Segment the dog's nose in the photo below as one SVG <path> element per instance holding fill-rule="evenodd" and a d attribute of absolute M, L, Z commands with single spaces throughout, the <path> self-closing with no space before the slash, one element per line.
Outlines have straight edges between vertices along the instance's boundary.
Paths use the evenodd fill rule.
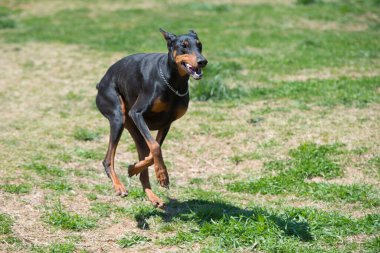
<path fill-rule="evenodd" d="M 199 59 L 197 63 L 198 65 L 198 66 L 202 68 L 206 66 L 208 62 L 206 59 L 200 59 L 200 61 Z"/>

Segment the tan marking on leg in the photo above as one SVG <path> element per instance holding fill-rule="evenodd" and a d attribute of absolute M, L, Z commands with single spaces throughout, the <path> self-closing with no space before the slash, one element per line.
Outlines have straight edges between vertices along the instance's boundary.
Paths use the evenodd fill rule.
<path fill-rule="evenodd" d="M 160 186 L 165 188 L 169 188 L 169 178 L 168 174 L 167 169 L 162 159 L 158 160 L 154 159 L 154 164 L 155 174 L 157 179 L 160 184 Z"/>
<path fill-rule="evenodd" d="M 125 187 L 121 182 L 117 176 L 114 169 L 114 160 L 116 149 L 114 146 L 110 146 L 110 152 L 107 153 L 107 160 L 110 161 L 110 175 L 113 185 L 114 188 L 117 195 L 126 196 L 128 195 L 128 192 Z"/>
<path fill-rule="evenodd" d="M 169 177 L 167 171 L 167 169 L 164 163 L 161 148 L 158 142 L 154 141 L 155 142 L 147 143 L 150 150 L 150 153 L 153 155 L 154 165 L 156 177 L 162 187 L 168 188 L 169 184 Z"/>
<path fill-rule="evenodd" d="M 123 116 L 123 126 L 126 127 L 126 108 L 125 103 L 122 97 L 119 94 L 118 98 L 119 97 L 120 104 Z"/>
<path fill-rule="evenodd" d="M 150 151 L 150 153 L 148 157 L 134 165 L 129 166 L 128 170 L 129 176 L 132 176 L 142 172 L 148 167 L 152 164 L 152 158 L 153 160 L 156 177 L 162 187 L 164 187 L 168 188 L 169 184 L 169 178 L 166 166 L 165 165 L 163 160 L 162 153 L 160 145 L 156 140 L 149 142 L 147 140 L 147 144 Z M 162 138 L 163 133 L 159 131 L 158 135 L 157 136 L 158 139 Z"/>
<path fill-rule="evenodd" d="M 129 177 L 131 177 L 140 173 L 145 169 L 154 164 L 154 161 L 152 152 L 150 152 L 148 157 L 145 157 L 145 159 L 140 161 L 133 165 L 131 165 L 128 167 L 128 171 Z M 158 131 L 156 138 L 157 144 L 158 144 L 162 141 L 164 132 L 163 133 L 162 129 Z"/>
<path fill-rule="evenodd" d="M 140 173 L 145 169 L 152 165 L 153 165 L 154 161 L 153 159 L 153 155 L 150 153 L 148 157 L 147 157 L 143 160 L 138 162 L 138 163 L 129 166 L 128 171 L 129 177 L 131 177 Z"/>
<path fill-rule="evenodd" d="M 155 195 L 151 188 L 151 186 L 149 180 L 149 175 L 147 170 L 144 170 L 140 175 L 140 180 L 142 184 L 143 189 L 146 194 L 148 198 L 155 207 L 162 208 L 162 210 L 165 206 L 165 203 L 158 197 Z"/>

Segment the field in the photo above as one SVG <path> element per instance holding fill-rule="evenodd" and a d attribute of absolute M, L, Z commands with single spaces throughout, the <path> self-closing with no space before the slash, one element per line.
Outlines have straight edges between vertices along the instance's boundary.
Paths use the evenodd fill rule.
<path fill-rule="evenodd" d="M 0 9 L 0 252 L 380 252 L 380 0 L 225 0 L 191 1 L 84 0 L 72 1 L 54 0 L 1 0 Z M 137 153 L 132 139 L 125 130 L 116 155 L 116 171 L 130 191 L 126 198 L 116 196 L 101 164 L 107 148 L 109 128 L 107 120 L 100 114 L 95 105 L 96 85 L 109 66 L 123 56 L 138 52 L 165 52 L 166 44 L 158 30 L 161 27 L 178 35 L 194 28 L 203 43 L 203 52 L 209 62 L 201 81 L 191 80 L 191 100 L 187 115 L 174 123 L 162 148 L 171 181 L 170 190 L 159 187 L 151 167 L 150 174 L 154 190 L 168 203 L 165 211 L 153 208 L 144 195 L 138 177 L 127 177 L 127 166 L 137 161 Z"/>

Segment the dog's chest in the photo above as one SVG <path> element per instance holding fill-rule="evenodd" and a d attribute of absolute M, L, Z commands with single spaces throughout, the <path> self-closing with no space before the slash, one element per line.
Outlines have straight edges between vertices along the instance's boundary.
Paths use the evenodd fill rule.
<path fill-rule="evenodd" d="M 170 100 L 160 97 L 155 99 L 152 103 L 148 112 L 144 115 L 144 119 L 145 119 L 150 129 L 158 129 L 163 126 L 167 125 L 176 120 L 180 118 L 186 113 L 188 107 L 189 97 L 183 98 L 170 99 Z"/>

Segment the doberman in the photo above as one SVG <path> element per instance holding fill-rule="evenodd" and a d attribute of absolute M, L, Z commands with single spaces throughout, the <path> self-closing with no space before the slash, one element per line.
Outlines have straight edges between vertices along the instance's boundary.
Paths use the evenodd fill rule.
<path fill-rule="evenodd" d="M 101 113 L 110 121 L 110 136 L 108 148 L 103 164 L 106 173 L 111 179 L 117 195 L 125 196 L 129 193 L 116 174 L 114 168 L 114 159 L 117 146 L 124 128 L 128 130 L 134 141 L 138 152 L 139 162 L 129 166 L 128 171 L 129 176 L 140 174 L 140 179 L 143 189 L 154 206 L 161 208 L 165 208 L 165 203 L 152 192 L 147 168 L 154 164 L 156 178 L 161 186 L 168 188 L 169 184 L 169 179 L 166 167 L 163 160 L 161 147 L 173 121 L 183 116 L 187 110 L 189 99 L 189 90 L 188 81 L 190 76 L 196 80 L 202 79 L 202 68 L 206 66 L 207 60 L 202 54 L 202 45 L 196 32 L 190 30 L 188 34 L 178 36 L 160 29 L 161 32 L 167 43 L 168 53 L 141 53 L 128 56 L 113 64 L 108 70 L 97 86 L 98 92 L 96 99 L 97 106 Z M 158 130 L 156 138 L 152 137 L 150 130 Z"/>

